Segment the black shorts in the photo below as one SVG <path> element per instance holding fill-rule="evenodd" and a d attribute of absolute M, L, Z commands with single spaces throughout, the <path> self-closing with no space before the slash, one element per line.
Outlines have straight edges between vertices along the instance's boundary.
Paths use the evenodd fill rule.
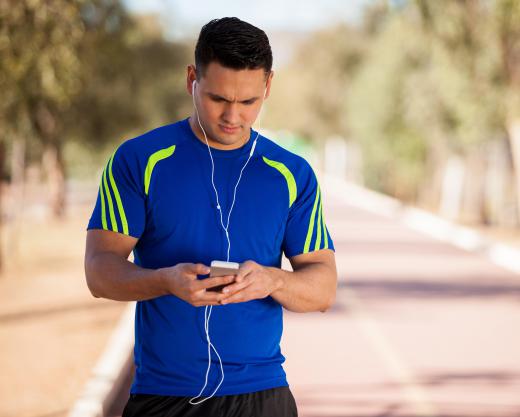
<path fill-rule="evenodd" d="M 254 417 L 298 417 L 296 402 L 289 388 L 285 386 L 251 393 L 216 397 L 212 397 L 197 405 L 190 404 L 189 400 L 194 397 L 170 396 L 164 396 L 148 394 L 131 394 L 121 417 Z M 204 397 L 200 397 L 193 401 L 199 401 Z"/>

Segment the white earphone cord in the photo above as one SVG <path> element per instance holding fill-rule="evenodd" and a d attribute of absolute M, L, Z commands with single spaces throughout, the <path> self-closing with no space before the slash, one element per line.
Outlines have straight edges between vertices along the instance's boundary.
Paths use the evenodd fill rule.
<path fill-rule="evenodd" d="M 211 314 L 213 305 L 205 306 L 205 326 L 206 339 L 208 343 L 208 366 L 205 377 L 205 383 L 200 392 L 197 396 L 189 400 L 190 404 L 195 405 L 199 404 L 214 396 L 224 380 L 224 372 L 221 358 L 211 340 L 209 334 L 209 321 Z M 254 152 L 259 134 L 258 131 L 247 160 L 240 172 L 238 180 L 234 188 L 233 199 L 228 215 L 226 226 L 224 226 L 221 206 L 219 200 L 218 192 L 214 183 L 214 162 L 209 144 L 207 138 L 206 133 L 200 121 L 198 110 L 196 105 L 194 92 L 195 88 L 195 79 L 192 84 L 192 96 L 198 123 L 204 135 L 208 149 L 212 168 L 211 175 L 211 179 L 217 203 L 217 208 L 220 214 L 220 223 L 226 235 L 228 245 L 226 261 L 229 262 L 230 250 L 231 245 L 228 231 L 231 213 L 235 203 L 237 188 L 241 179 L 243 172 Z M 200 397 L 207 385 L 209 372 L 211 367 L 211 349 L 212 347 L 218 357 L 222 376 L 221 381 L 210 396 L 197 402 L 192 401 Z M 208 307 L 209 307 L 209 315 L 208 312 Z"/>

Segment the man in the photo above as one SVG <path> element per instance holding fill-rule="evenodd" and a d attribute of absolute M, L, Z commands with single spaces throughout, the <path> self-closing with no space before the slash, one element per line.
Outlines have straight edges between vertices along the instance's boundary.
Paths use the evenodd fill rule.
<path fill-rule="evenodd" d="M 202 28 L 195 50 L 195 64 L 187 67 L 187 89 L 194 102 L 193 114 L 189 118 L 151 131 L 123 143 L 112 155 L 103 173 L 96 206 L 88 225 L 85 264 L 87 283 L 94 296 L 124 301 L 137 300 L 134 357 L 136 369 L 130 397 L 122 416 L 297 416 L 297 409 L 282 366 L 285 359 L 279 347 L 282 331 L 282 306 L 293 312 L 325 311 L 334 303 L 337 278 L 333 243 L 324 221 L 321 194 L 315 174 L 307 162 L 251 129 L 270 90 L 273 77 L 271 48 L 266 34 L 261 30 L 236 18 L 222 18 L 210 22 Z M 218 277 L 206 277 L 212 260 L 233 261 L 241 266 L 235 274 Z M 282 252 L 289 258 L 294 272 L 280 270 Z M 133 250 L 135 264 L 126 260 Z M 209 290 L 224 285 L 220 291 Z M 210 358 L 214 351 L 218 360 Z"/>

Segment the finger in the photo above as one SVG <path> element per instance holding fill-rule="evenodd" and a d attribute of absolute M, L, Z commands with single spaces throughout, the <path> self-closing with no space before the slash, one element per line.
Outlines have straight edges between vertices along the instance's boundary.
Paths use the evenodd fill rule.
<path fill-rule="evenodd" d="M 227 296 L 221 293 L 222 292 L 201 291 L 201 292 L 197 294 L 197 296 L 196 303 L 200 305 L 220 305 L 222 300 Z"/>
<path fill-rule="evenodd" d="M 234 281 L 235 276 L 233 275 L 226 275 L 228 276 L 214 277 L 199 280 L 196 286 L 196 291 L 202 290 L 203 289 L 207 289 L 215 286 L 228 284 Z"/>
<path fill-rule="evenodd" d="M 221 306 L 222 304 L 218 301 L 200 301 L 195 303 L 192 305 L 196 307 L 209 306 Z"/>
<path fill-rule="evenodd" d="M 224 305 L 226 304 L 242 302 L 247 301 L 252 298 L 247 296 L 247 290 L 243 290 L 225 298 L 220 301 L 220 304 Z"/>
<path fill-rule="evenodd" d="M 196 263 L 198 264 L 187 264 L 186 271 L 196 275 L 205 275 L 210 273 L 210 268 L 207 266 L 201 263 Z"/>
<path fill-rule="evenodd" d="M 253 262 L 245 262 L 241 264 L 238 272 L 236 278 L 237 283 L 242 282 L 247 276 L 248 275 L 253 272 L 255 265 Z"/>
<path fill-rule="evenodd" d="M 236 281 L 235 279 L 235 283 L 228 285 L 222 289 L 222 293 L 226 294 L 231 295 L 249 286 L 253 281 L 252 279 L 248 279 L 246 276 L 241 282 Z"/>

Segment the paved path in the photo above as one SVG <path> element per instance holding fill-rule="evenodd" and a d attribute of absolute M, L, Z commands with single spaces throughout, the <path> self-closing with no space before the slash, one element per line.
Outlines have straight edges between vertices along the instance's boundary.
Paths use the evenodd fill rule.
<path fill-rule="evenodd" d="M 482 256 L 467 252 L 413 231 L 388 218 L 371 214 L 344 203 L 324 188 L 326 220 L 335 242 L 339 277 L 336 305 L 328 313 L 286 314 L 282 350 L 287 358 L 285 368 L 302 417 L 454 416 L 520 416 L 520 276 L 496 266 Z"/>
<path fill-rule="evenodd" d="M 418 233 L 387 217 L 375 215 L 349 205 L 324 187 L 326 221 L 334 238 L 339 275 L 337 302 L 329 312 L 301 314 L 286 312 L 282 350 L 287 359 L 285 365 L 290 385 L 298 404 L 300 417 L 412 417 L 506 417 L 520 417 L 520 276 L 496 266 L 482 256 L 467 252 Z"/>

